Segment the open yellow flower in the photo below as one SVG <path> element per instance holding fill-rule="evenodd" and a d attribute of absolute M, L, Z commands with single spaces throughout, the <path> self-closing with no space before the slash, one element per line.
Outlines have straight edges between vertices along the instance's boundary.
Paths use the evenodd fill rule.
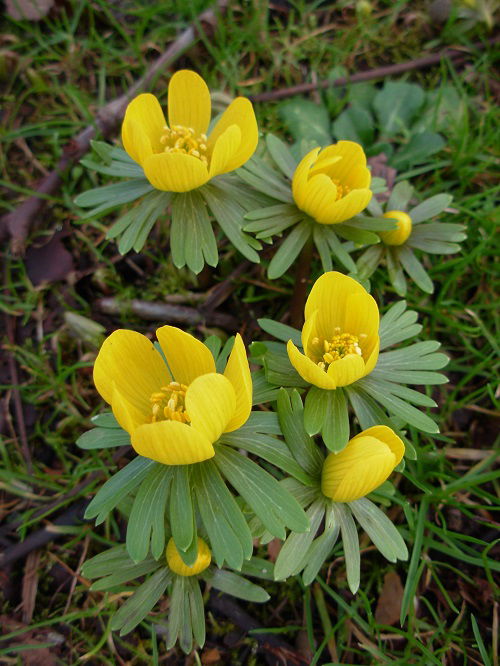
<path fill-rule="evenodd" d="M 402 459 L 405 451 L 404 443 L 390 427 L 379 425 L 367 429 L 350 440 L 345 448 L 338 454 L 330 453 L 325 460 L 322 472 L 322 481 L 321 485 L 323 494 L 336 502 L 349 502 L 362 498 L 380 486 L 389 476 Z"/>
<path fill-rule="evenodd" d="M 199 187 L 215 176 L 239 168 L 253 155 L 258 142 L 258 129 L 251 101 L 239 96 L 230 104 L 207 137 L 211 115 L 211 103 L 209 90 L 203 79 L 193 71 L 182 70 L 175 73 L 170 80 L 168 90 L 168 126 L 157 98 L 151 94 L 139 94 L 127 107 L 122 127 L 122 139 L 125 150 L 131 158 L 142 166 L 146 177 L 155 188 L 166 191 L 185 192 Z"/>
<path fill-rule="evenodd" d="M 377 303 L 357 281 L 338 272 L 326 272 L 315 282 L 306 303 L 305 310 L 305 321 L 302 331 L 303 354 L 290 339 L 287 348 L 290 361 L 299 374 L 308 382 L 322 389 L 331 390 L 351 384 L 372 371 L 377 361 L 379 352 L 379 313 Z"/>
<path fill-rule="evenodd" d="M 193 565 L 190 566 L 185 564 L 180 555 L 173 538 L 169 540 L 166 550 L 166 557 L 169 568 L 175 573 L 181 576 L 192 576 L 203 572 L 211 564 L 211 552 L 207 544 L 202 539 L 198 537 L 197 542 L 197 558 Z"/>
<path fill-rule="evenodd" d="M 371 200 L 372 194 L 370 189 L 371 175 L 366 164 L 366 157 L 362 148 L 359 144 L 349 141 L 340 141 L 322 150 L 316 148 L 309 152 L 299 163 L 293 176 L 292 185 L 293 196 L 297 207 L 305 212 L 320 224 L 336 224 L 351 218 L 362 211 Z"/>
<path fill-rule="evenodd" d="M 128 330 L 117 330 L 106 339 L 100 350 L 94 366 L 94 381 L 99 394 L 110 404 L 116 420 L 131 436 L 132 446 L 138 454 L 164 464 L 175 465 L 198 463 L 214 456 L 214 444 L 224 432 L 230 432 L 242 426 L 250 415 L 252 399 L 252 381 L 243 341 L 238 333 L 223 374 L 217 373 L 213 357 L 209 349 L 199 340 L 175 327 L 163 326 L 157 330 L 156 334 L 168 366 L 150 340 L 140 333 Z"/>

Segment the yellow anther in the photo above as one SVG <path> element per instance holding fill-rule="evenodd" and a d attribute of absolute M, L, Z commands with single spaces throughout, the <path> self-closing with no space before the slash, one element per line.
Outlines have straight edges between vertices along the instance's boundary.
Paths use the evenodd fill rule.
<path fill-rule="evenodd" d="M 201 160 L 204 164 L 208 164 L 207 154 L 207 138 L 205 134 L 196 135 L 195 130 L 190 127 L 185 127 L 178 125 L 174 125 L 170 128 L 165 126 L 161 137 L 160 138 L 160 143 L 163 147 L 163 151 L 169 153 L 183 153 Z"/>
<path fill-rule="evenodd" d="M 319 338 L 314 338 L 312 342 L 318 344 L 314 345 L 322 351 L 317 352 L 320 358 L 315 362 L 321 369 L 326 370 L 328 365 L 345 357 L 345 356 L 354 354 L 362 356 L 362 350 L 358 344 L 359 340 L 357 336 L 347 333 L 340 333 L 341 328 L 337 327 L 334 329 L 335 335 L 330 339 L 324 339 L 320 342 Z M 366 334 L 360 334 L 359 338 L 366 337 Z"/>
<path fill-rule="evenodd" d="M 333 355 L 329 353 L 325 353 L 323 356 L 324 361 L 329 364 L 333 362 L 335 360 Z"/>

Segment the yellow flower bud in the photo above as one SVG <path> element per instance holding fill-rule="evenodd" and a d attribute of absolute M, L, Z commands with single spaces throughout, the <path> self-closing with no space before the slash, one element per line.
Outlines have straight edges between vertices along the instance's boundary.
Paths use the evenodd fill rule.
<path fill-rule="evenodd" d="M 322 493 L 336 502 L 349 502 L 362 498 L 380 486 L 389 476 L 402 459 L 405 449 L 403 442 L 389 427 L 380 425 L 369 428 L 350 440 L 345 448 L 338 454 L 330 453 L 324 463 L 322 473 Z"/>
<path fill-rule="evenodd" d="M 197 539 L 197 543 L 198 551 L 196 560 L 194 564 L 190 566 L 185 564 L 180 555 L 172 537 L 168 543 L 166 551 L 166 557 L 169 568 L 175 573 L 181 576 L 191 576 L 196 575 L 202 572 L 210 565 L 211 559 L 211 552 L 207 544 L 200 538 Z"/>
<path fill-rule="evenodd" d="M 386 245 L 398 246 L 404 244 L 410 235 L 412 230 L 412 224 L 411 217 L 406 213 L 402 211 L 389 211 L 384 214 L 383 217 L 397 221 L 397 228 L 393 230 L 380 232 L 380 236 Z"/>

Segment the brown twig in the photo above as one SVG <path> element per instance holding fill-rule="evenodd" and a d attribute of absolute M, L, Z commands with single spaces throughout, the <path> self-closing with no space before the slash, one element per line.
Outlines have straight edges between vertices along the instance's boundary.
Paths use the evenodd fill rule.
<path fill-rule="evenodd" d="M 405 62 L 373 69 L 332 80 L 323 80 L 312 83 L 304 83 L 276 90 L 250 95 L 249 99 L 253 102 L 264 102 L 273 101 L 326 88 L 343 86 L 347 84 L 368 81 L 401 74 L 412 70 L 425 68 L 437 64 L 445 57 L 455 61 L 465 59 L 468 54 L 462 47 L 446 48 L 440 52 Z M 485 43 L 480 42 L 473 45 L 474 49 L 485 49 Z M 487 42 L 491 47 L 499 41 L 498 37 Z"/>
<path fill-rule="evenodd" d="M 11 249 L 14 254 L 24 253 L 25 242 L 31 227 L 41 212 L 49 196 L 58 190 L 64 173 L 82 157 L 89 150 L 91 141 L 98 132 L 105 138 L 112 135 L 123 115 L 128 102 L 141 90 L 149 87 L 164 68 L 172 63 L 189 47 L 197 40 L 197 33 L 194 26 L 202 23 L 215 22 L 216 10 L 225 7 L 225 0 L 219 0 L 214 8 L 204 11 L 195 19 L 194 24 L 181 33 L 138 81 L 123 95 L 107 104 L 98 111 L 94 124 L 87 127 L 75 137 L 63 149 L 62 155 L 55 169 L 48 174 L 38 185 L 34 194 L 24 201 L 15 209 L 0 219 L 0 240 L 11 236 Z"/>
<path fill-rule="evenodd" d="M 205 312 L 202 307 L 197 309 L 187 306 L 175 305 L 162 302 L 150 302 L 137 299 L 125 302 L 113 297 L 106 297 L 96 300 L 95 305 L 100 312 L 110 315 L 118 315 L 126 309 L 140 318 L 150 321 L 167 321 L 172 324 L 180 324 L 193 326 L 206 325 L 219 327 L 232 332 L 239 329 L 238 320 L 232 315 L 216 312 Z"/>

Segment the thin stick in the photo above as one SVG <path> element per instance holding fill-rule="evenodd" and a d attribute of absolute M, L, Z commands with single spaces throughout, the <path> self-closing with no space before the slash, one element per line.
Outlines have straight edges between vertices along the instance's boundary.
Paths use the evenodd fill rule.
<path fill-rule="evenodd" d="M 295 279 L 295 283 L 290 310 L 290 325 L 296 328 L 300 328 L 304 322 L 304 308 L 306 300 L 307 286 L 311 268 L 311 264 L 313 253 L 313 240 L 311 236 L 306 242 L 300 253 L 298 261 Z"/>
<path fill-rule="evenodd" d="M 25 242 L 31 227 L 39 216 L 47 201 L 47 196 L 53 194 L 60 186 L 64 173 L 89 150 L 91 141 L 98 131 L 105 138 L 111 136 L 122 118 L 128 102 L 141 90 L 149 87 L 162 70 L 173 62 L 198 39 L 195 27 L 203 22 L 215 22 L 216 10 L 225 7 L 226 0 L 219 0 L 214 8 L 205 11 L 196 18 L 193 24 L 182 33 L 153 64 L 148 70 L 125 94 L 102 107 L 96 115 L 95 124 L 87 127 L 69 142 L 63 149 L 62 155 L 55 169 L 43 178 L 36 189 L 37 194 L 33 194 L 15 209 L 0 219 L 0 241 L 10 235 L 12 252 L 18 255 L 24 252 Z"/>
<path fill-rule="evenodd" d="M 304 83 L 293 86 L 272 91 L 249 95 L 249 99 L 253 102 L 263 102 L 274 101 L 295 95 L 306 93 L 321 89 L 343 86 L 349 83 L 354 83 L 372 80 L 401 74 L 412 70 L 425 68 L 437 64 L 444 58 L 455 60 L 465 59 L 469 54 L 459 47 L 454 48 L 448 48 L 440 52 L 405 62 L 373 69 L 332 80 L 323 80 L 312 83 Z M 473 48 L 481 50 L 485 48 L 484 42 L 474 43 Z M 488 45 L 493 46 L 499 41 L 498 37 L 487 42 Z"/>

